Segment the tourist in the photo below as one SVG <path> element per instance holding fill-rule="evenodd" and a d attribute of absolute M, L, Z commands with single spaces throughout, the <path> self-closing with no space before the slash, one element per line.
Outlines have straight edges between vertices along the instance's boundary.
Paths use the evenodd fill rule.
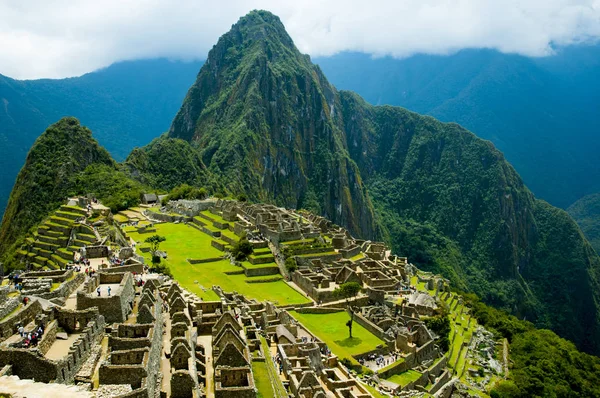
<path fill-rule="evenodd" d="M 111 287 L 109 286 L 107 290 L 108 290 L 108 296 L 111 296 Z"/>
<path fill-rule="evenodd" d="M 20 323 L 18 326 L 18 332 L 21 337 L 24 337 L 24 328 Z"/>
<path fill-rule="evenodd" d="M 97 291 L 97 294 L 99 298 L 101 295 L 101 289 L 99 286 L 96 291 Z"/>

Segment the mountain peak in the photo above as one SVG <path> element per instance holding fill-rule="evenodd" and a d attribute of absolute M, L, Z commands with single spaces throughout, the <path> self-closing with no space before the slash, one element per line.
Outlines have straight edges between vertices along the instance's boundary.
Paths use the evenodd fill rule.
<path fill-rule="evenodd" d="M 278 41 L 289 47 L 294 47 L 294 43 L 289 35 L 279 17 L 268 11 L 262 10 L 254 10 L 240 18 L 236 24 L 232 25 L 232 29 L 219 40 L 220 43 L 223 40 L 228 41 L 234 38 L 238 40 L 233 41 L 246 45 L 250 45 L 259 42 L 271 42 Z"/>

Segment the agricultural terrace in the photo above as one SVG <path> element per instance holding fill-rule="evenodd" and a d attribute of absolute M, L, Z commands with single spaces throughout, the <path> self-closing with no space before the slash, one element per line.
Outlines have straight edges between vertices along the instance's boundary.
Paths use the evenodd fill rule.
<path fill-rule="evenodd" d="M 140 234 L 135 227 L 125 227 L 124 229 L 133 240 L 137 242 L 139 248 L 148 247 L 144 242 L 147 237 L 157 234 L 167 239 L 160 244 L 160 249 L 168 254 L 167 260 L 163 260 L 168 266 L 173 276 L 183 287 L 196 294 L 204 300 L 218 300 L 218 296 L 212 290 L 212 285 L 218 285 L 225 291 L 235 291 L 246 296 L 260 301 L 267 300 L 280 305 L 302 304 L 309 300 L 281 280 L 271 282 L 247 283 L 253 280 L 273 279 L 273 277 L 256 277 L 248 278 L 244 274 L 228 275 L 224 272 L 240 272 L 244 270 L 231 264 L 226 260 L 221 260 L 197 264 L 190 264 L 186 259 L 199 259 L 222 258 L 223 253 L 211 245 L 212 237 L 193 227 L 182 223 L 161 223 L 155 225 L 156 232 L 151 232 Z M 151 263 L 151 253 L 143 253 L 147 263 Z"/>
<path fill-rule="evenodd" d="M 315 314 L 301 313 L 294 311 L 289 311 L 292 316 L 311 332 L 328 345 L 330 350 L 341 359 L 346 358 L 350 359 L 352 363 L 357 363 L 353 356 L 373 350 L 378 346 L 386 343 L 364 328 L 356 322 L 353 323 L 352 331 L 353 339 L 348 338 L 348 328 L 345 323 L 350 319 L 349 314 L 344 311 L 326 314 Z"/>

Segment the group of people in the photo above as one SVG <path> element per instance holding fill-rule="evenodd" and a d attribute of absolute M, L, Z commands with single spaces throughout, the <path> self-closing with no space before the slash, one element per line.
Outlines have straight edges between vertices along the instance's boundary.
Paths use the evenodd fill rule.
<path fill-rule="evenodd" d="M 96 289 L 98 297 L 102 296 L 101 295 L 101 288 L 99 285 L 97 289 Z M 110 286 L 109 285 L 107 289 L 108 295 L 109 296 L 111 296 L 111 290 L 112 290 Z"/>
<path fill-rule="evenodd" d="M 31 332 L 26 332 L 24 327 L 20 322 L 17 326 L 17 331 L 20 336 L 24 339 L 22 343 L 25 348 L 30 348 L 28 347 L 36 346 L 41 339 L 45 331 L 45 327 L 43 323 L 40 323 L 36 329 Z"/>
<path fill-rule="evenodd" d="M 365 365 L 365 362 L 370 361 L 374 361 L 377 367 L 383 367 L 393 363 L 398 359 L 399 356 L 400 355 L 394 352 L 387 358 L 380 354 L 369 354 L 366 358 L 362 358 L 358 361 L 361 365 Z"/>
<path fill-rule="evenodd" d="M 90 267 L 87 267 L 85 270 L 86 277 L 87 276 L 92 277 L 94 276 L 96 272 L 97 271 Z"/>

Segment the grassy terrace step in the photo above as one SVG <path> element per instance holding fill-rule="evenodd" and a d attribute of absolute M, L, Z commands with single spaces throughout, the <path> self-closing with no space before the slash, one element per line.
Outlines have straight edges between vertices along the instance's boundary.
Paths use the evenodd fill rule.
<path fill-rule="evenodd" d="M 41 236 L 49 236 L 57 238 L 64 237 L 66 237 L 64 233 L 48 229 L 51 227 L 47 226 L 43 226 L 44 228 L 39 227 L 38 231 L 38 235 Z"/>
<path fill-rule="evenodd" d="M 66 226 L 70 226 L 73 224 L 73 220 L 72 220 L 54 215 L 50 217 L 51 222 L 55 224 L 58 224 Z"/>
<path fill-rule="evenodd" d="M 71 261 L 73 258 L 73 256 L 72 251 L 68 251 L 68 250 L 64 248 L 61 248 L 56 251 L 56 255 L 62 258 L 67 261 Z"/>
<path fill-rule="evenodd" d="M 49 259 L 39 256 L 35 256 L 33 260 L 35 264 L 36 263 L 41 265 L 45 265 L 48 260 Z"/>
<path fill-rule="evenodd" d="M 71 226 L 61 225 L 63 224 L 57 224 L 53 222 L 48 222 L 47 224 L 51 230 L 55 231 L 60 232 L 63 234 L 69 234 L 71 229 Z"/>
<path fill-rule="evenodd" d="M 81 214 L 64 211 L 59 210 L 54 214 L 58 217 L 71 220 L 75 220 L 81 218 L 82 216 Z"/>
<path fill-rule="evenodd" d="M 61 266 L 62 264 L 63 268 L 67 263 L 68 265 L 69 261 L 63 258 L 56 254 L 52 254 L 54 255 L 51 255 L 51 261 L 52 261 L 58 265 Z"/>
<path fill-rule="evenodd" d="M 34 243 L 35 246 L 44 250 L 51 251 L 53 251 L 59 248 L 59 245 L 54 243 L 50 243 L 39 241 Z"/>
<path fill-rule="evenodd" d="M 37 238 L 38 242 L 42 242 L 56 245 L 61 246 L 60 242 L 61 238 L 60 240 L 58 237 L 50 235 L 38 235 Z"/>
<path fill-rule="evenodd" d="M 78 248 L 83 247 L 89 244 L 89 242 L 78 239 L 76 239 L 72 242 L 72 246 L 74 246 Z"/>
<path fill-rule="evenodd" d="M 90 243 L 95 242 L 96 240 L 96 236 L 92 234 L 82 233 L 78 233 L 77 235 L 77 239 L 83 241 Z"/>
<path fill-rule="evenodd" d="M 52 251 L 40 248 L 37 248 L 37 257 L 42 257 L 46 259 L 49 259 L 52 254 L 53 254 Z"/>
<path fill-rule="evenodd" d="M 59 211 L 69 212 L 71 213 L 75 213 L 79 215 L 87 215 L 87 213 L 85 209 L 79 207 L 73 206 L 62 205 Z"/>

